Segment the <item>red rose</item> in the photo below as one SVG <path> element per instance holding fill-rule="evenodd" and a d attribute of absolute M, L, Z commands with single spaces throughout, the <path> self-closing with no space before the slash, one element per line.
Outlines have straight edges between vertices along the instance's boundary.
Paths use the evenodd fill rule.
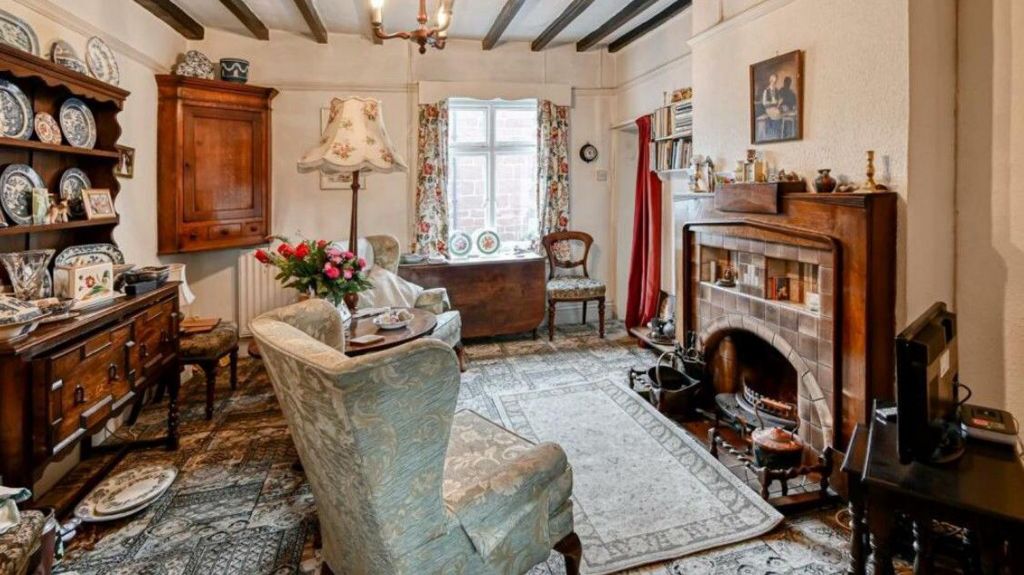
<path fill-rule="evenodd" d="M 329 261 L 324 267 L 324 272 L 327 277 L 332 280 L 336 279 L 340 276 L 341 272 L 338 268 L 333 266 Z"/>
<path fill-rule="evenodd" d="M 270 262 L 270 258 L 268 253 L 262 249 L 258 249 L 255 253 L 255 258 L 261 263 L 266 264 Z"/>
<path fill-rule="evenodd" d="M 282 243 L 277 249 L 279 254 L 285 257 L 290 257 L 294 252 L 292 247 L 286 243 Z"/>
<path fill-rule="evenodd" d="M 296 257 L 300 259 L 304 259 L 308 255 L 310 251 L 308 244 L 304 243 L 300 243 L 295 249 L 294 253 Z"/>
<path fill-rule="evenodd" d="M 325 240 L 319 240 L 317 243 L 317 248 L 323 250 L 321 249 L 325 249 L 329 242 Z"/>

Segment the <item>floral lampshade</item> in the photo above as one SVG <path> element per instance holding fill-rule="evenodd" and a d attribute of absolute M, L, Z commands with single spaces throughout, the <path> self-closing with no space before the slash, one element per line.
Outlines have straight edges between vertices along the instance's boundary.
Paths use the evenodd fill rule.
<path fill-rule="evenodd" d="M 351 173 L 356 171 L 380 173 L 403 172 L 407 170 L 406 162 L 397 152 L 387 133 L 383 120 L 380 100 L 352 97 L 344 99 L 332 99 L 328 125 L 321 138 L 319 145 L 308 151 L 298 162 L 298 170 L 303 173 L 317 171 L 330 174 Z"/>

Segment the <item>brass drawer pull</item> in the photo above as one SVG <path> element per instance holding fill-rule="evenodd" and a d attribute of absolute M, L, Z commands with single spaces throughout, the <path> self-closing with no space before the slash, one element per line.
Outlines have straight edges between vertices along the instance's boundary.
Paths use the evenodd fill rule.
<path fill-rule="evenodd" d="M 108 368 L 108 376 L 111 382 L 120 380 L 119 372 L 118 367 L 116 363 L 111 363 Z"/>
<path fill-rule="evenodd" d="M 85 389 L 80 385 L 75 386 L 73 402 L 74 400 L 74 405 L 79 405 L 86 402 L 85 393 Z"/>
<path fill-rule="evenodd" d="M 142 343 L 141 345 L 140 343 L 140 357 L 144 359 L 144 358 L 148 357 L 148 346 L 146 343 Z"/>

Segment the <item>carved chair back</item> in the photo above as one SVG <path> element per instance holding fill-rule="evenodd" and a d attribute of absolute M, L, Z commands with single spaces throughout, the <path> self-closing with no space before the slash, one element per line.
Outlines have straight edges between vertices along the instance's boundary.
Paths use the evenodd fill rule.
<path fill-rule="evenodd" d="M 543 237 L 542 243 L 548 256 L 550 266 L 549 279 L 553 279 L 557 269 L 574 269 L 582 266 L 583 272 L 582 276 L 589 278 L 587 264 L 591 247 L 593 243 L 593 237 L 586 232 L 576 231 L 552 232 Z M 582 245 L 582 257 L 575 260 L 573 254 L 579 252 L 573 248 Z"/>

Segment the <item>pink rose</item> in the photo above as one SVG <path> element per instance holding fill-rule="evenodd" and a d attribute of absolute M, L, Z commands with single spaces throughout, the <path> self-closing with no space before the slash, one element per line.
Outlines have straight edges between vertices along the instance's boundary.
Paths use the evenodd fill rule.
<path fill-rule="evenodd" d="M 361 256 L 358 260 L 358 265 L 360 269 L 365 268 L 367 264 L 366 258 L 362 257 Z"/>
<path fill-rule="evenodd" d="M 343 259 L 347 260 L 351 260 L 355 257 L 354 253 L 350 251 L 346 251 L 341 254 Z"/>
<path fill-rule="evenodd" d="M 326 252 L 327 256 L 333 258 L 340 257 L 342 252 L 338 248 L 334 247 L 332 247 L 326 250 Z"/>
<path fill-rule="evenodd" d="M 345 269 L 344 272 L 344 278 L 347 280 L 351 280 L 353 276 L 353 271 L 350 269 Z"/>
<path fill-rule="evenodd" d="M 328 262 L 324 267 L 324 272 L 327 277 L 332 280 L 337 279 L 340 275 L 340 270 Z"/>

